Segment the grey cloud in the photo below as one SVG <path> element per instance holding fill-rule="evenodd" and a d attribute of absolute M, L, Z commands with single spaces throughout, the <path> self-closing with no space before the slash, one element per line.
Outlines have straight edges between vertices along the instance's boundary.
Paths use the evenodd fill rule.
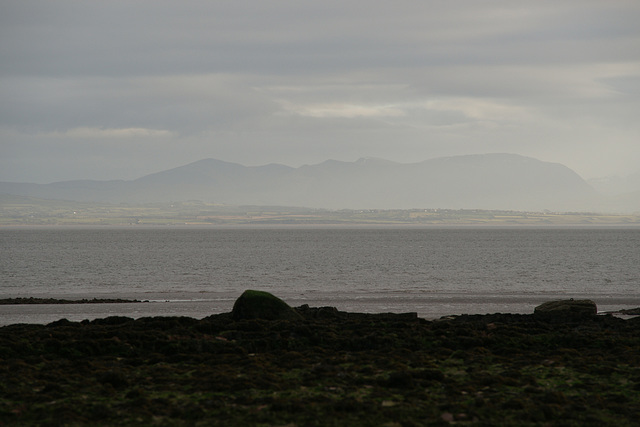
<path fill-rule="evenodd" d="M 55 1 L 33 2 L 27 0 L 9 6 L 3 18 L 4 57 L 0 70 L 4 73 L 60 75 L 145 75 L 178 73 L 245 72 L 249 69 L 258 72 L 286 74 L 293 72 L 341 71 L 362 67 L 425 66 L 450 63 L 456 64 L 522 62 L 539 63 L 552 55 L 558 60 L 584 60 L 578 48 L 567 52 L 561 45 L 567 40 L 590 41 L 598 35 L 604 42 L 596 54 L 612 56 L 628 55 L 630 46 L 620 49 L 618 38 L 629 34 L 637 36 L 638 32 L 628 9 L 583 2 L 569 3 L 571 7 L 529 6 L 500 2 L 485 2 L 480 9 L 474 2 L 371 2 L 365 6 L 359 3 L 328 1 L 302 5 L 298 2 L 181 2 L 179 6 L 172 2 L 77 2 Z"/>
<path fill-rule="evenodd" d="M 107 79 L 103 78 L 71 79 L 17 78 L 7 79 L 0 87 L 0 92 L 8 102 L 0 104 L 0 124 L 9 127 L 13 126 L 34 131 L 63 131 L 76 127 L 95 127 L 118 128 L 140 127 L 155 129 L 168 129 L 184 134 L 199 132 L 212 127 L 221 128 L 232 128 L 277 108 L 275 104 L 240 79 L 230 76 L 181 76 Z"/>
<path fill-rule="evenodd" d="M 404 161 L 444 155 L 497 151 L 509 151 L 564 163 L 594 175 L 600 163 L 609 171 L 640 162 L 640 149 L 637 145 L 638 80 L 640 75 L 640 3 L 623 0 L 587 0 L 519 2 L 505 1 L 367 1 L 219 1 L 117 0 L 106 2 L 80 2 L 68 0 L 22 0 L 0 4 L 0 129 L 3 133 L 0 179 L 11 179 L 21 170 L 45 170 L 33 160 L 48 154 L 70 178 L 86 178 L 87 169 L 96 175 L 118 177 L 110 163 L 137 165 L 146 172 L 207 156 L 250 164 L 277 161 L 296 165 L 333 158 L 348 160 L 370 155 Z M 68 159 L 80 153 L 82 161 L 95 167 L 74 167 Z M 620 153 L 601 163 L 604 153 Z"/>

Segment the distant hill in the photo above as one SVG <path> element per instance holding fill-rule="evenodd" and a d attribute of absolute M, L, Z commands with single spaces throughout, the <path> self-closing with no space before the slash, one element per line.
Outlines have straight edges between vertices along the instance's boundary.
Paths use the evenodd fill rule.
<path fill-rule="evenodd" d="M 315 165 L 307 165 L 297 168 L 274 164 L 252 167 L 211 159 L 206 159 L 130 181 L 103 181 L 81 180 L 48 184 L 0 183 L 0 193 L 52 199 L 118 203 L 139 203 L 199 200 L 210 203 L 297 206 L 333 209 L 401 209 L 424 208 L 537 210 L 567 211 L 576 210 L 597 210 L 601 202 L 593 188 L 572 170 L 562 165 L 511 154 L 485 154 L 437 158 L 417 163 L 403 164 L 372 158 L 364 158 L 354 162 L 328 161 Z"/>

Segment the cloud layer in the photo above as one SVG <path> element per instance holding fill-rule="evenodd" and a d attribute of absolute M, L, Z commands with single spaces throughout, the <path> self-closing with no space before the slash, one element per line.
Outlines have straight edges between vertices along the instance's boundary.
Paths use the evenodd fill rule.
<path fill-rule="evenodd" d="M 586 178 L 635 171 L 640 163 L 640 26 L 640 3 L 633 1 L 436 1 L 359 2 L 239 1 L 125 1 L 93 2 L 25 0 L 0 4 L 0 180 L 42 182 L 80 178 L 131 178 L 207 157 L 254 165 L 276 162 L 297 166 L 332 158 L 346 161 L 370 155 L 402 162 L 418 161 L 440 156 L 472 153 L 511 152 L 566 164 Z"/>

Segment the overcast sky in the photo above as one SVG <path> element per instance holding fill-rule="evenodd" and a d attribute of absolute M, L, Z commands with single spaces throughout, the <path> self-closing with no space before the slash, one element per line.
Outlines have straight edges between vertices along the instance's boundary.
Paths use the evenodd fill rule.
<path fill-rule="evenodd" d="M 296 167 L 331 159 L 351 161 L 370 156 L 406 163 L 449 155 L 507 152 L 565 164 L 586 178 L 640 171 L 640 0 L 494 1 L 465 0 L 323 1 L 282 0 L 118 1 L 0 0 L 0 181 L 47 182 L 72 179 L 129 179 L 210 157 L 251 166 L 277 162 Z"/>

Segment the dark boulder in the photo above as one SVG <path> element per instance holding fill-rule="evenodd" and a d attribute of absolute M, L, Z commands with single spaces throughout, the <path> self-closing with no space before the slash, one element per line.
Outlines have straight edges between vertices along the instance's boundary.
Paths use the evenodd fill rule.
<path fill-rule="evenodd" d="M 275 320 L 298 320 L 302 319 L 301 315 L 296 312 L 293 308 L 280 299 L 269 293 L 264 291 L 246 290 L 235 302 L 232 312 L 232 316 L 234 320 L 254 319 Z"/>
<path fill-rule="evenodd" d="M 562 300 L 550 301 L 537 306 L 534 310 L 534 314 L 539 315 L 558 317 L 571 316 L 569 317 L 592 316 L 597 314 L 597 307 L 594 301 L 588 300 L 578 300 L 571 299 L 567 300 Z"/>

